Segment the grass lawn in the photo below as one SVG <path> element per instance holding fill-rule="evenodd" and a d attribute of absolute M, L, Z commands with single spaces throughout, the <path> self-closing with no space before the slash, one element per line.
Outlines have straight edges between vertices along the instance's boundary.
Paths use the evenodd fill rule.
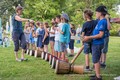
<path fill-rule="evenodd" d="M 94 73 L 94 72 L 87 74 L 85 73 L 84 75 L 76 74 L 70 74 L 58 75 L 54 73 L 54 69 L 51 69 L 49 63 L 45 61 L 40 58 L 36 58 L 26 55 L 26 56 L 29 60 L 26 62 L 16 62 L 14 57 L 13 46 L 10 47 L 6 48 L 4 48 L 0 47 L 0 80 L 89 80 L 89 78 L 88 76 Z M 113 80 L 114 77 L 119 76 L 120 76 L 120 45 L 120 37 L 110 37 L 109 50 L 108 54 L 107 55 L 107 68 L 105 70 L 101 69 L 101 73 L 103 77 L 103 80 Z M 82 65 L 84 65 L 84 54 L 82 53 L 76 61 L 75 64 Z M 80 45 L 78 44 L 74 44 L 78 47 L 80 47 Z M 92 67 L 92 62 L 91 65 Z"/>

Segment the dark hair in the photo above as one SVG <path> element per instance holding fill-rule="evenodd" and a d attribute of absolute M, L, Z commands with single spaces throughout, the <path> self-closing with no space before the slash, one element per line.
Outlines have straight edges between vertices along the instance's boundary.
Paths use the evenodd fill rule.
<path fill-rule="evenodd" d="M 65 23 L 66 23 L 70 22 L 68 20 L 64 18 L 65 19 Z"/>
<path fill-rule="evenodd" d="M 91 9 L 86 9 L 85 11 L 84 9 L 84 14 L 89 16 L 90 18 L 91 19 L 92 19 L 93 13 Z"/>
<path fill-rule="evenodd" d="M 108 11 L 106 7 L 107 6 L 102 5 L 97 8 L 96 9 L 97 12 L 100 12 L 104 17 L 107 13 L 108 15 Z"/>
<path fill-rule="evenodd" d="M 102 12 L 100 13 L 104 16 L 106 16 L 107 13 Z"/>
<path fill-rule="evenodd" d="M 16 8 L 16 12 L 18 12 L 18 10 L 22 10 L 24 8 L 21 6 L 17 6 Z"/>
<path fill-rule="evenodd" d="M 35 25 L 34 21 L 29 22 L 34 25 Z"/>
<path fill-rule="evenodd" d="M 40 26 L 41 23 L 38 21 L 36 23 L 37 26 Z"/>
<path fill-rule="evenodd" d="M 58 15 L 55 17 L 60 19 L 61 17 L 61 15 Z"/>
<path fill-rule="evenodd" d="M 71 29 L 75 29 L 75 24 L 70 24 L 74 27 Z"/>
<path fill-rule="evenodd" d="M 53 27 L 55 24 L 55 22 L 50 23 L 52 24 Z"/>
<path fill-rule="evenodd" d="M 47 27 L 45 28 L 49 28 L 49 26 L 48 22 L 46 22 L 43 24 Z"/>

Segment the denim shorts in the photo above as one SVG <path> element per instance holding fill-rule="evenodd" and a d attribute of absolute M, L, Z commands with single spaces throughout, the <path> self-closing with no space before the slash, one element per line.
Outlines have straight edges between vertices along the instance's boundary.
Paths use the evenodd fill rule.
<path fill-rule="evenodd" d="M 61 52 L 60 49 L 60 42 L 59 41 L 55 41 L 54 48 L 55 51 L 60 52 Z"/>
<path fill-rule="evenodd" d="M 106 37 L 104 40 L 104 46 L 102 50 L 103 51 L 101 52 L 106 54 L 108 51 L 108 49 L 109 37 Z"/>
<path fill-rule="evenodd" d="M 87 54 L 91 53 L 92 51 L 91 46 L 92 48 L 92 43 L 90 42 L 85 42 L 84 45 L 84 53 Z"/>
<path fill-rule="evenodd" d="M 12 37 L 14 44 L 14 51 L 18 52 L 20 45 L 22 49 L 26 49 L 26 39 L 24 33 L 12 32 Z"/>
<path fill-rule="evenodd" d="M 68 44 L 61 42 L 60 43 L 60 51 L 63 52 L 67 49 L 67 46 L 66 45 Z"/>
<path fill-rule="evenodd" d="M 92 59 L 93 63 L 95 63 L 99 62 L 101 55 L 104 44 L 97 45 L 93 44 L 92 47 Z"/>

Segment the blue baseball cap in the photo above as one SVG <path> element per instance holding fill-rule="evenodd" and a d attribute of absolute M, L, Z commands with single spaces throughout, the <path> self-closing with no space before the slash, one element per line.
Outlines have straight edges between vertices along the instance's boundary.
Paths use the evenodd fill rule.
<path fill-rule="evenodd" d="M 69 17 L 67 13 L 62 13 L 61 16 L 62 17 L 69 21 Z"/>

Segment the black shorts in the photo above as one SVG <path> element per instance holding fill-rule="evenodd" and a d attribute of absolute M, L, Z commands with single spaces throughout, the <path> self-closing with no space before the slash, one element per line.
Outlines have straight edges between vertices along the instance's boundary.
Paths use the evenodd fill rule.
<path fill-rule="evenodd" d="M 55 37 L 50 37 L 50 41 L 51 41 L 55 42 Z"/>

